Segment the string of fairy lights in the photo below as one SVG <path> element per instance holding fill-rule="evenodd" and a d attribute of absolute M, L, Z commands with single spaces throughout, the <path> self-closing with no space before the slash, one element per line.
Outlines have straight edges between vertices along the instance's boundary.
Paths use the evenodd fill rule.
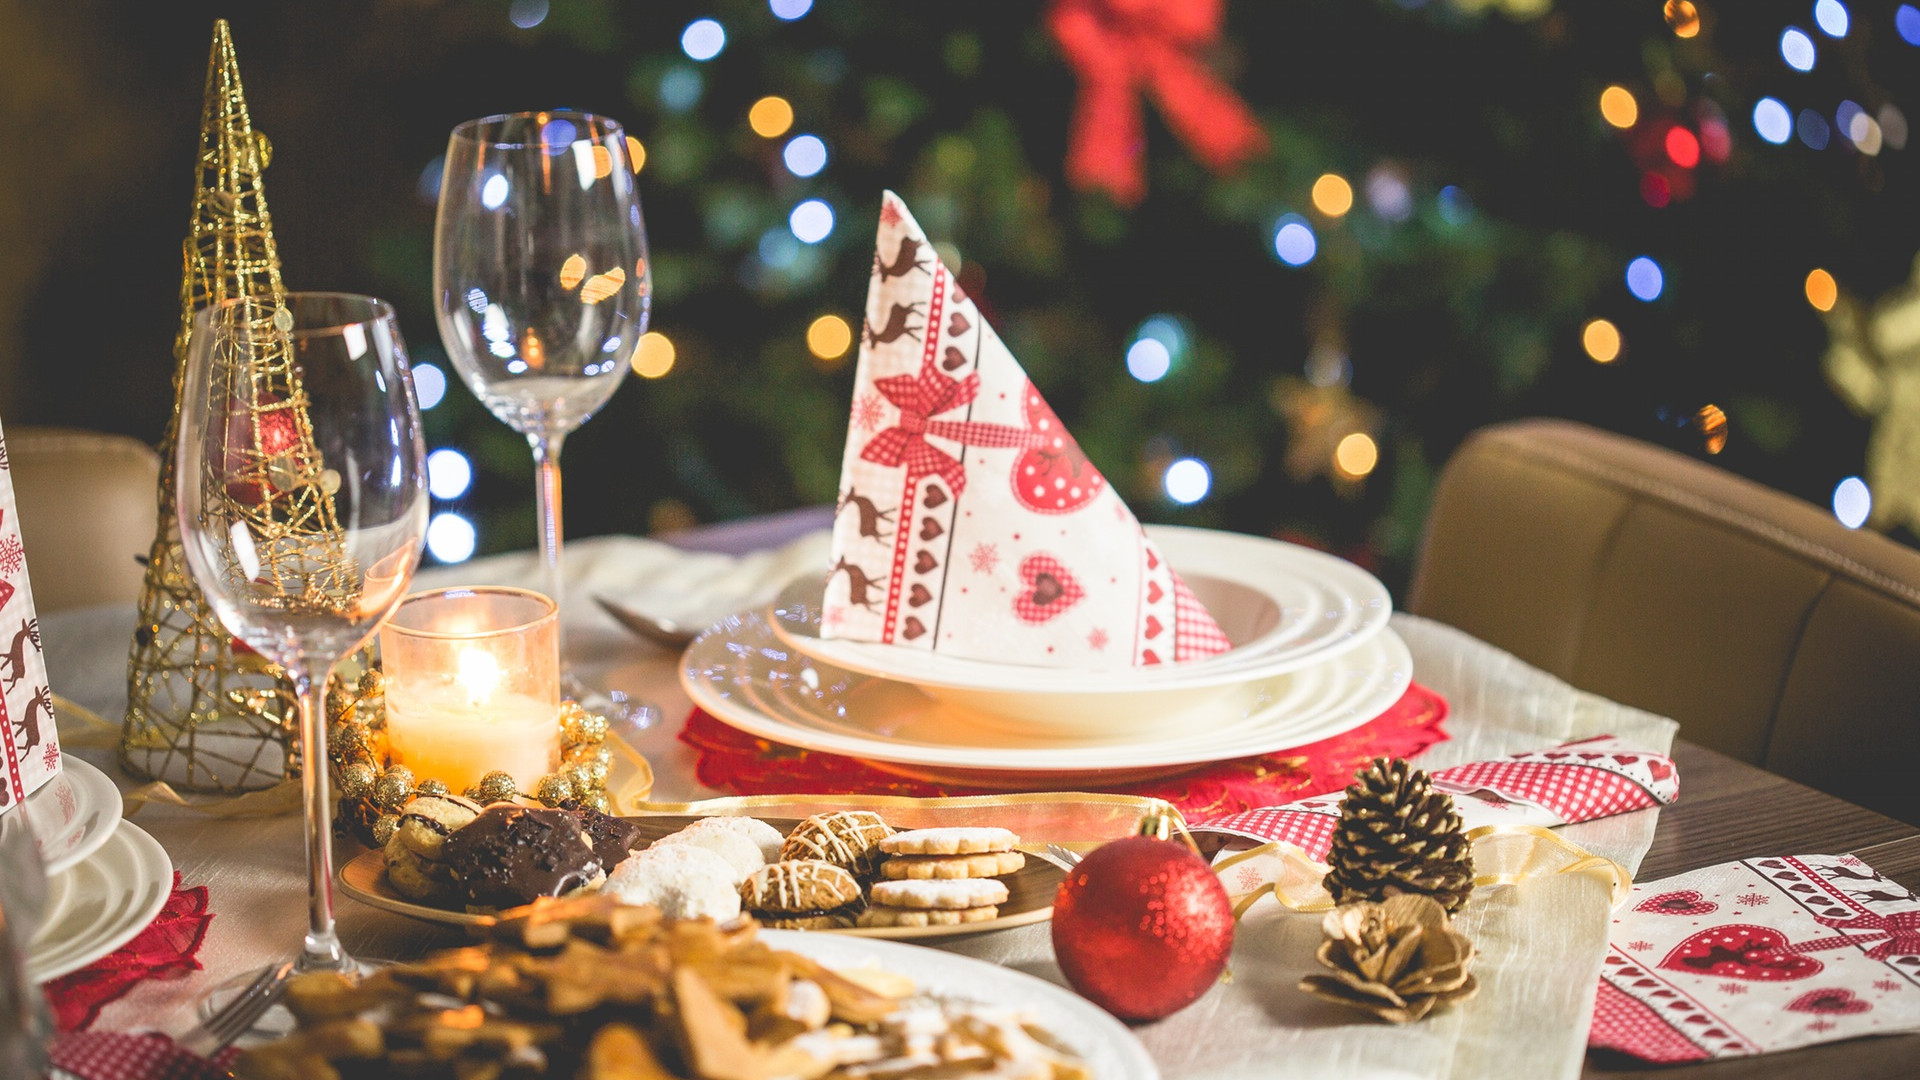
<path fill-rule="evenodd" d="M 1655 212 L 1693 196 L 1696 171 L 1725 164 L 1734 154 L 1735 130 L 1717 102 L 1690 96 L 1681 75 L 1668 68 L 1652 71 L 1640 92 L 1618 82 L 1605 87 L 1596 100 L 1601 121 L 1618 133 L 1639 167 L 1639 196 Z M 1323 234 L 1361 206 L 1387 224 L 1405 222 L 1415 215 L 1417 197 L 1403 169 L 1384 162 L 1355 180 L 1334 171 L 1318 175 L 1307 192 L 1311 213 L 1279 212 L 1269 231 L 1272 257 L 1289 269 L 1306 270 L 1320 254 Z M 1891 101 L 1872 111 L 1849 99 L 1827 110 L 1769 95 L 1756 97 L 1748 114 L 1754 135 L 1768 147 L 1822 151 L 1838 146 L 1869 157 L 1904 149 L 1908 136 L 1907 118 Z M 771 93 L 753 102 L 743 119 L 755 136 L 779 144 L 779 164 L 796 179 L 816 179 L 829 169 L 833 150 L 820 135 L 804 130 L 790 100 Z M 706 85 L 698 67 L 722 55 L 729 43 L 726 26 L 705 16 L 686 24 L 679 38 L 680 51 L 691 64 L 671 64 L 658 81 L 658 100 L 670 112 L 683 113 L 697 105 Z M 761 234 L 755 252 L 769 269 L 791 270 L 832 234 L 838 222 L 834 206 L 811 193 L 794 201 L 783 227 Z M 1813 0 L 1808 24 L 1784 26 L 1777 40 L 1779 61 L 1795 73 L 1809 73 L 1821 66 L 1824 52 L 1856 30 L 1854 14 L 1843 0 Z M 1189 332 L 1177 315 L 1156 312 L 1142 320 L 1124 351 L 1125 371 L 1142 384 L 1158 383 L 1179 370 L 1189 351 Z M 1208 498 L 1212 473 L 1204 459 L 1166 453 L 1153 456 L 1167 500 L 1188 506 Z M 808 323 L 803 337 L 809 354 L 823 371 L 844 364 L 855 342 L 855 328 L 845 315 L 825 311 Z M 1380 464 L 1381 451 L 1371 432 L 1360 428 L 1330 439 L 1332 475 L 1349 483 L 1364 480 Z M 429 553 L 442 564 L 463 561 L 477 549 L 476 528 L 454 508 L 444 507 L 433 515 L 428 534 Z M 462 451 L 442 446 L 428 455 L 429 485 L 436 501 L 455 504 L 470 490 L 474 468 Z M 1618 321 L 1596 315 L 1578 327 L 1579 350 L 1596 365 L 1620 365 L 1632 352 Z M 1621 269 L 1621 283 L 1630 298 L 1649 305 L 1669 295 L 1668 273 L 1654 254 L 1634 254 Z M 676 347 L 666 334 L 656 330 L 643 334 L 629 363 L 635 376 L 662 379 L 675 369 Z M 1865 524 L 1873 497 L 1864 479 L 1848 475 L 1833 490 L 1832 513 L 1851 529 Z M 1726 412 L 1710 402 L 1694 412 L 1690 421 L 1704 451 L 1717 455 L 1727 444 Z M 1662 13 L 1670 33 L 1682 40 L 1699 37 L 1707 22 L 1694 0 L 1663 0 Z M 1476 212 L 1468 192 L 1449 184 L 1432 193 L 1432 209 L 1448 225 L 1464 225 Z M 1351 362 L 1342 354 L 1328 359 L 1317 352 L 1308 360 L 1307 381 L 1317 387 L 1345 387 L 1351 382 Z M 1806 302 L 1824 314 L 1839 301 L 1839 285 L 1831 271 L 1816 266 L 1801 283 Z M 446 395 L 447 374 L 431 363 L 414 367 L 421 407 L 430 410 Z M 1908 45 L 1920 47 L 1920 7 L 1902 2 L 1891 15 L 1894 32 Z M 547 19 L 550 0 L 514 0 L 507 15 L 515 27 L 531 29 Z M 815 0 L 767 0 L 772 16 L 790 22 L 807 16 Z M 438 193 L 440 162 L 436 159 L 420 175 L 422 197 Z M 646 147 L 630 137 L 631 166 L 639 173 L 646 162 Z M 955 266 L 960 252 L 944 242 L 936 247 Z"/>

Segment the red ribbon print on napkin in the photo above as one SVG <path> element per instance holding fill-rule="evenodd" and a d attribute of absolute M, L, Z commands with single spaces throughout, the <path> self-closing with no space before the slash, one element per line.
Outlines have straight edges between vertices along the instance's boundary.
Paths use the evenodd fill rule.
<path fill-rule="evenodd" d="M 908 490 L 929 474 L 943 478 L 956 496 L 966 489 L 966 472 L 962 461 L 927 442 L 928 435 L 949 439 L 963 444 L 993 448 L 1041 447 L 1046 437 L 1039 432 L 983 422 L 933 419 L 972 402 L 979 392 L 979 375 L 970 373 L 964 380 L 954 380 L 927 362 L 917 376 L 896 376 L 874 380 L 876 389 L 901 411 L 896 425 L 877 432 L 861 451 L 862 458 L 887 467 L 906 466 Z"/>

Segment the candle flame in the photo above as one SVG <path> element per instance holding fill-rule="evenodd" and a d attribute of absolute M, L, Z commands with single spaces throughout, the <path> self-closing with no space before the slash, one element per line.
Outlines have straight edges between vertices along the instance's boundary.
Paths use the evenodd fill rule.
<path fill-rule="evenodd" d="M 498 661 L 491 653 L 477 649 L 466 649 L 459 654 L 456 681 L 466 693 L 471 706 L 477 707 L 487 704 L 491 699 L 500 681 L 501 673 Z"/>

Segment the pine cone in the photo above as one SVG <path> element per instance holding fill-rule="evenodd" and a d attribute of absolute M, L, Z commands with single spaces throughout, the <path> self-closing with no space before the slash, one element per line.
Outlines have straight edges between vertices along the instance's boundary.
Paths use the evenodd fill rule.
<path fill-rule="evenodd" d="M 1430 777 L 1401 759 L 1377 758 L 1357 776 L 1341 804 L 1341 817 L 1332 842 L 1324 884 L 1336 903 L 1357 900 L 1383 900 L 1402 893 L 1424 894 L 1435 899 L 1450 913 L 1459 911 L 1472 891 L 1474 874 L 1470 847 L 1449 794 L 1432 791 Z"/>
<path fill-rule="evenodd" d="M 1316 958 L 1334 974 L 1307 976 L 1299 985 L 1302 990 L 1321 998 L 1368 1011 L 1395 1024 L 1421 1019 L 1436 1006 L 1466 1000 L 1477 991 L 1477 982 L 1469 971 L 1475 952 L 1469 939 L 1452 929 L 1449 917 L 1439 903 L 1425 896 L 1400 894 L 1381 903 L 1359 903 L 1340 907 L 1328 913 L 1322 925 L 1327 938 L 1320 946 Z"/>

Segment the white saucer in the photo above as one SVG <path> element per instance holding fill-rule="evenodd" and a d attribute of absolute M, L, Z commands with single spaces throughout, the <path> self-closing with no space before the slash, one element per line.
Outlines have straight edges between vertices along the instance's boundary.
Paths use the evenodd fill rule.
<path fill-rule="evenodd" d="M 784 646 L 762 613 L 746 613 L 723 620 L 690 647 L 682 659 L 681 682 L 695 703 L 723 722 L 761 738 L 813 750 L 852 756 L 918 775 L 980 772 L 968 781 L 998 786 L 1033 785 L 1099 773 L 1104 781 L 1185 770 L 1208 762 L 1265 753 L 1314 742 L 1364 724 L 1390 707 L 1412 682 L 1411 656 L 1390 629 L 1329 660 L 1292 673 L 1246 683 L 1184 711 L 1170 711 L 1150 734 L 1123 732 L 1104 739 L 1041 735 L 1010 729 L 1006 719 L 955 706 L 907 684 L 851 672 L 796 655 Z"/>
<path fill-rule="evenodd" d="M 819 631 L 821 580 L 810 578 L 791 584 L 773 606 L 774 628 L 789 646 L 813 659 L 842 669 L 914 685 L 953 704 L 1000 716 L 1038 733 L 1085 734 L 1117 725 L 1149 730 L 1171 710 L 1200 701 L 1199 695 L 1317 664 L 1364 643 L 1384 628 L 1391 614 L 1390 596 L 1378 580 L 1347 561 L 1293 544 L 1243 534 L 1154 525 L 1147 529 L 1236 646 L 1224 654 L 1184 663 L 1094 671 L 999 664 L 893 645 L 820 638 Z"/>
<path fill-rule="evenodd" d="M 64 757 L 61 773 L 26 798 L 22 807 L 50 879 L 84 859 L 106 843 L 122 818 L 122 800 L 118 788 L 104 772 L 77 756 L 69 754 Z"/>
<path fill-rule="evenodd" d="M 167 901 L 172 885 L 172 863 L 162 847 L 139 827 L 122 820 L 107 841 L 92 856 L 48 880 L 47 919 L 28 946 L 25 968 L 28 982 L 41 983 L 79 969 L 121 947 L 148 926 Z"/>

